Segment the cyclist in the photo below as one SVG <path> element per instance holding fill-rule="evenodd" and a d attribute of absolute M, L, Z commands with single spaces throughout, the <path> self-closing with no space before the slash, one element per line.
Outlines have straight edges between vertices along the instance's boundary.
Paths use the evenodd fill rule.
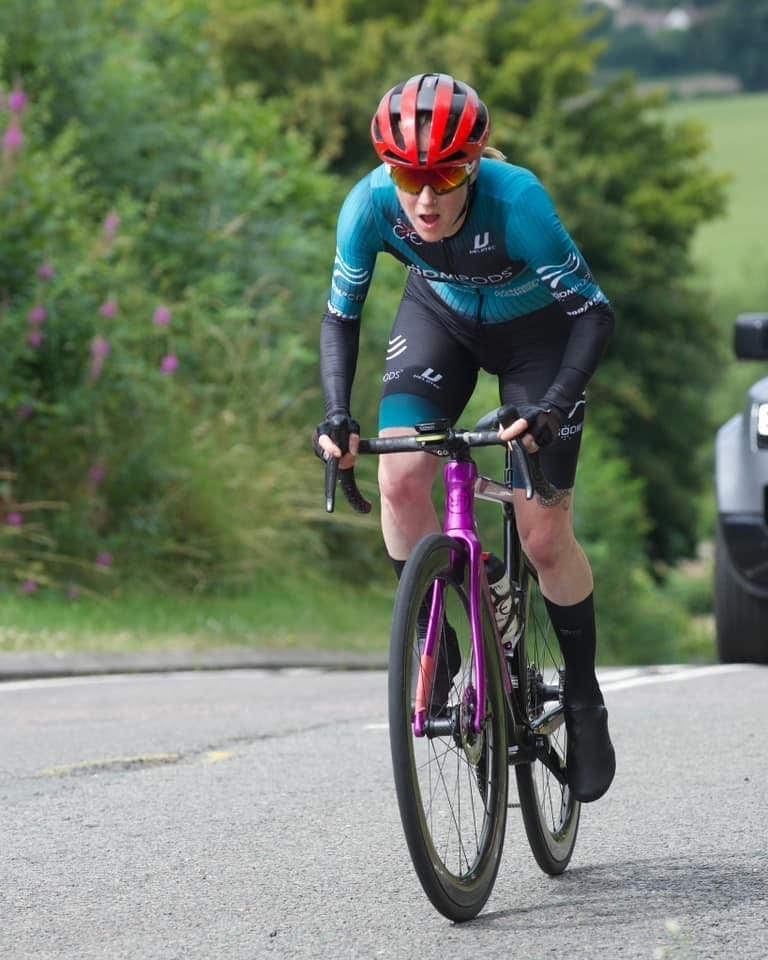
<path fill-rule="evenodd" d="M 378 253 L 387 251 L 408 268 L 408 277 L 386 351 L 379 422 L 381 436 L 414 434 L 413 424 L 445 417 L 455 424 L 474 390 L 480 368 L 498 377 L 501 401 L 519 409 L 520 417 L 500 430 L 502 440 L 518 437 L 529 450 L 541 449 L 544 472 L 560 493 L 554 501 L 526 500 L 522 489 L 516 494 L 515 514 L 525 552 L 537 572 L 565 665 L 564 697 L 568 743 L 569 786 L 576 799 L 589 802 L 605 794 L 614 776 L 615 760 L 603 697 L 595 674 L 596 634 L 591 567 L 573 531 L 572 496 L 586 403 L 584 389 L 597 366 L 614 324 L 613 310 L 558 216 L 546 189 L 531 171 L 506 162 L 502 154 L 488 146 L 490 117 L 474 88 L 445 74 L 417 74 L 384 94 L 370 125 L 373 145 L 382 163 L 354 185 L 340 210 L 330 296 L 321 327 L 320 362 L 326 415 L 314 434 L 314 448 L 319 457 L 340 456 L 342 469 L 354 465 L 360 430 L 351 415 L 351 391 L 356 367 L 361 313 Z M 381 523 L 384 542 L 398 577 L 413 547 L 426 534 L 440 530 L 431 492 L 440 462 L 425 452 L 380 458 Z M 458 670 L 457 650 L 448 653 L 451 676 Z"/>

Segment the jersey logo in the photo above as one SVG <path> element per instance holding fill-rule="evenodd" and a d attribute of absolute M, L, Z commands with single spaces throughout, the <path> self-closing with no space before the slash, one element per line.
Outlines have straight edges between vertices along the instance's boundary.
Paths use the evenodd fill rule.
<path fill-rule="evenodd" d="M 545 280 L 553 290 L 568 276 L 576 272 L 580 266 L 580 257 L 571 252 L 563 263 L 554 265 L 547 265 L 537 268 L 536 271 L 544 282 Z"/>
<path fill-rule="evenodd" d="M 480 253 L 495 249 L 495 246 L 491 244 L 489 231 L 484 232 L 484 233 L 475 235 L 472 249 L 468 251 L 472 254 Z"/>
<path fill-rule="evenodd" d="M 359 285 L 366 284 L 370 277 L 370 272 L 363 268 L 354 268 L 348 265 L 337 248 L 333 274 L 333 279 L 339 278 L 346 283 L 352 285 Z"/>

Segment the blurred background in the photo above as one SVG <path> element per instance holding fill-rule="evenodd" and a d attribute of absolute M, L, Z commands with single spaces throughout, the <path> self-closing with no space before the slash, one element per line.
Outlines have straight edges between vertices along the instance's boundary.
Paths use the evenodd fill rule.
<path fill-rule="evenodd" d="M 744 389 L 760 370 L 732 359 L 732 326 L 737 312 L 768 310 L 764 172 L 768 167 L 768 0 L 699 0 L 690 3 L 553 0 L 426 2 L 351 0 L 0 0 L 0 650 L 231 644 L 386 650 L 394 578 L 379 538 L 377 512 L 361 520 L 340 503 L 332 517 L 323 512 L 322 469 L 308 441 L 322 414 L 317 341 L 334 258 L 336 213 L 349 188 L 376 162 L 368 137 L 369 119 L 384 90 L 415 72 L 446 71 L 473 84 L 491 108 L 493 145 L 540 176 L 618 313 L 617 333 L 590 390 L 590 414 L 577 486 L 577 526 L 597 574 L 602 661 L 632 663 L 714 659 L 712 622 L 713 440 L 716 427 L 742 406 Z M 381 256 L 366 307 L 353 410 L 367 434 L 374 432 L 384 346 L 405 277 L 401 266 Z M 496 384 L 483 379 L 465 419 L 468 423 L 497 404 Z M 375 462 L 361 463 L 363 489 L 376 503 Z M 499 452 L 484 452 L 483 470 L 497 469 Z"/>

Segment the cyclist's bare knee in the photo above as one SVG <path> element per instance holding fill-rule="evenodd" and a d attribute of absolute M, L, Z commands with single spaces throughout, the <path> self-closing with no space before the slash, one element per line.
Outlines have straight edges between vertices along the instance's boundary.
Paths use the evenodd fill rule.
<path fill-rule="evenodd" d="M 516 501 L 515 508 L 518 527 L 523 548 L 528 558 L 538 571 L 544 571 L 556 568 L 564 556 L 576 547 L 573 525 L 570 491 L 563 491 L 563 498 L 555 504 L 544 504 L 536 500 L 526 501 L 522 495 Z"/>
<path fill-rule="evenodd" d="M 408 505 L 425 501 L 431 502 L 431 491 L 439 465 L 437 458 L 425 453 L 400 453 L 395 456 L 384 456 L 379 459 L 378 476 L 380 492 L 383 500 L 396 510 L 399 505 Z M 384 437 L 413 435 L 413 428 L 389 428 L 381 431 L 380 435 Z"/>

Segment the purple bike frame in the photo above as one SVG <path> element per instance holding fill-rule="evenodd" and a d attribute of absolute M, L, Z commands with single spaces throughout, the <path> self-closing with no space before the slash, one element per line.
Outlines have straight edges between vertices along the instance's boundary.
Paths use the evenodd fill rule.
<path fill-rule="evenodd" d="M 479 477 L 477 466 L 473 461 L 452 461 L 444 465 L 445 505 L 443 531 L 446 535 L 464 543 L 468 555 L 470 584 L 470 616 L 474 661 L 475 702 L 479 705 L 486 704 L 486 652 L 484 648 L 482 628 L 482 596 L 488 589 L 482 557 L 482 547 L 477 535 L 474 502 L 476 487 Z M 422 653 L 422 668 L 419 672 L 413 728 L 415 736 L 425 736 L 427 711 L 436 655 L 442 629 L 445 585 L 438 580 L 434 585 L 428 628 Z M 482 732 L 484 720 L 483 710 L 477 709 L 473 718 L 473 729 L 478 734 Z M 508 672 L 503 670 L 503 680 L 506 692 L 510 692 L 511 684 Z M 503 500 L 507 496 L 486 496 L 484 499 Z M 501 642 L 492 620 L 498 644 Z M 458 557 L 451 562 L 458 564 Z"/>

